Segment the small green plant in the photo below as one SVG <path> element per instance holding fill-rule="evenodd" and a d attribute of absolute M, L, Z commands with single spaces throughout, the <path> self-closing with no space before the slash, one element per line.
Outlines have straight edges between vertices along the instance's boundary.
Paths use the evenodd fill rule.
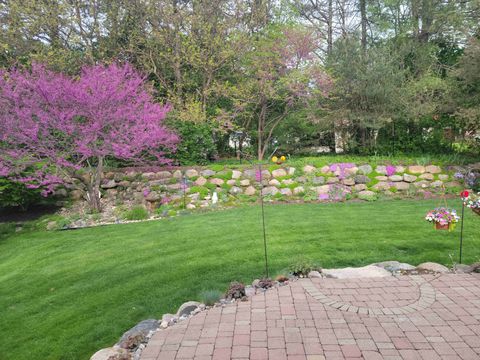
<path fill-rule="evenodd" d="M 135 206 L 129 210 L 124 213 L 123 217 L 127 220 L 143 220 L 148 218 L 149 216 L 147 209 L 142 206 Z"/>
<path fill-rule="evenodd" d="M 217 290 L 205 290 L 200 293 L 200 298 L 201 302 L 208 306 L 212 306 L 222 298 L 223 294 L 221 291 Z"/>
<path fill-rule="evenodd" d="M 317 264 L 311 259 L 304 256 L 296 256 L 290 266 L 289 265 L 288 269 L 290 273 L 297 276 L 302 275 L 308 275 L 309 271 L 319 270 L 320 268 L 321 267 Z"/>

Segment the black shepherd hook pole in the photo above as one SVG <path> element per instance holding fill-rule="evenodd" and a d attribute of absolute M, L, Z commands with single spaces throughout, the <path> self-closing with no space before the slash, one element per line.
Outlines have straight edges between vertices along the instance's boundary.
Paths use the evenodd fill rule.
<path fill-rule="evenodd" d="M 459 264 L 462 264 L 462 257 L 463 239 L 464 220 L 464 215 L 465 203 L 463 199 L 462 200 L 462 209 L 461 222 L 460 241 L 460 245 L 459 260 Z"/>

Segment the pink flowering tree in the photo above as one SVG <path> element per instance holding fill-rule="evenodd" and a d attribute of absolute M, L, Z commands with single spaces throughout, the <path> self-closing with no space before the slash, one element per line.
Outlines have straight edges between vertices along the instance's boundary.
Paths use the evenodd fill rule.
<path fill-rule="evenodd" d="M 166 151 L 174 151 L 178 138 L 162 124 L 170 107 L 155 103 L 150 90 L 146 87 L 144 78 L 129 65 L 101 65 L 85 67 L 79 77 L 73 79 L 61 74 L 50 71 L 36 63 L 30 70 L 18 69 L 0 73 L 0 175 L 25 183 L 28 188 L 42 188 L 45 196 L 70 176 L 82 181 L 87 188 L 87 198 L 93 211 L 101 211 L 100 190 L 105 157 L 110 156 L 137 164 L 153 163 L 164 164 L 170 162 L 165 156 Z"/>

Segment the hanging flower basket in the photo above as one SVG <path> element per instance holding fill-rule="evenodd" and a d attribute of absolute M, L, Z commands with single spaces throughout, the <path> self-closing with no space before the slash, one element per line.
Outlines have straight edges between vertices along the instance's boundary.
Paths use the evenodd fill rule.
<path fill-rule="evenodd" d="M 452 231 L 455 227 L 460 218 L 457 214 L 455 209 L 449 209 L 445 207 L 440 207 L 432 210 L 427 213 L 425 217 L 425 220 L 434 224 L 434 228 L 438 230 L 445 230 Z"/>
<path fill-rule="evenodd" d="M 462 191 L 461 196 L 465 206 L 469 208 L 475 213 L 480 216 L 480 193 L 475 194 L 471 194 L 467 191 Z"/>

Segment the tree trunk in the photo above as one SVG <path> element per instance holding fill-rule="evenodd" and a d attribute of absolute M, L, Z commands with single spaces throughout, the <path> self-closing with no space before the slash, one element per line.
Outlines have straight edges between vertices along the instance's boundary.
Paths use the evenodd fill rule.
<path fill-rule="evenodd" d="M 100 212 L 102 211 L 100 195 L 100 188 L 103 172 L 103 157 L 99 156 L 98 159 L 98 163 L 96 167 L 92 167 L 88 178 L 83 177 L 82 180 L 85 184 L 87 188 L 88 197 L 88 201 L 90 208 L 91 212 Z"/>
<path fill-rule="evenodd" d="M 327 34 L 327 50 L 328 54 L 330 54 L 332 50 L 333 46 L 333 0 L 329 0 L 328 3 L 328 7 Z"/>
<path fill-rule="evenodd" d="M 267 105 L 266 101 L 262 98 L 261 105 L 261 110 L 259 115 L 257 140 L 258 144 L 257 152 L 258 158 L 259 161 L 263 160 L 264 152 L 265 152 L 265 148 L 267 144 L 263 145 L 264 130 L 266 117 Z"/>
<path fill-rule="evenodd" d="M 366 0 L 360 0 L 359 3 L 360 10 L 361 16 L 361 44 L 364 55 L 366 53 L 367 41 L 367 26 L 366 5 Z"/>

